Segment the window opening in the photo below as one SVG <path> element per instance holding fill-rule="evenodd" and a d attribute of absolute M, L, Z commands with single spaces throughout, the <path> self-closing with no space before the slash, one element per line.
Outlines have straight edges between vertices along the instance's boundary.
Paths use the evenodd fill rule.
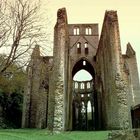
<path fill-rule="evenodd" d="M 77 44 L 77 53 L 80 54 L 81 54 L 81 43 L 79 41 Z"/>
<path fill-rule="evenodd" d="M 87 41 L 84 45 L 85 49 L 85 54 L 88 54 L 88 45 Z"/>
<path fill-rule="evenodd" d="M 84 83 L 81 83 L 81 89 L 84 89 Z"/>
<path fill-rule="evenodd" d="M 86 27 L 85 31 L 86 35 L 91 35 L 92 33 L 92 29 L 90 27 Z"/>
<path fill-rule="evenodd" d="M 90 87 L 90 82 L 88 82 L 87 85 L 87 89 L 91 88 Z"/>
<path fill-rule="evenodd" d="M 92 33 L 92 32 L 91 28 L 87 28 L 89 29 L 89 35 L 93 34 Z"/>
<path fill-rule="evenodd" d="M 85 50 L 85 54 L 88 54 L 88 45 L 87 41 L 84 45 Z"/>
<path fill-rule="evenodd" d="M 75 85 L 75 89 L 78 89 L 78 83 L 76 81 Z"/>
<path fill-rule="evenodd" d="M 77 44 L 77 48 L 80 48 L 81 47 L 81 43 L 78 42 Z"/>
<path fill-rule="evenodd" d="M 81 113 L 85 113 L 85 105 L 83 101 L 82 104 Z"/>
<path fill-rule="evenodd" d="M 88 120 L 92 120 L 91 110 L 92 112 L 91 106 L 91 102 L 89 100 L 87 105 L 88 107 L 87 106 L 88 116 Z"/>
<path fill-rule="evenodd" d="M 87 71 L 83 69 L 80 70 L 74 75 L 73 80 L 76 81 L 80 81 L 78 82 L 85 81 L 89 81 L 93 79 L 91 74 Z M 80 86 L 79 85 L 79 87 L 80 87 Z"/>
<path fill-rule="evenodd" d="M 86 61 L 83 61 L 83 66 L 87 65 L 86 64 Z"/>
<path fill-rule="evenodd" d="M 79 30 L 80 32 L 79 27 L 75 27 L 73 30 L 74 35 L 79 35 Z"/>
<path fill-rule="evenodd" d="M 87 42 L 84 44 L 85 48 L 89 47 L 88 46 L 88 43 Z"/>

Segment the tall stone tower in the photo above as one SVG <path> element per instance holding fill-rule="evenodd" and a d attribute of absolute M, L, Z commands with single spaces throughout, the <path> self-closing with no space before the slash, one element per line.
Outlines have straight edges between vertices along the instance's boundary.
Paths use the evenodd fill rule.
<path fill-rule="evenodd" d="M 116 11 L 106 11 L 102 28 L 101 35 L 99 39 L 98 24 L 68 24 L 66 9 L 64 8 L 58 10 L 57 15 L 57 22 L 54 29 L 54 44 L 53 57 L 44 57 L 40 56 L 38 47 L 35 47 L 32 57 L 30 70 L 28 70 L 28 87 L 25 93 L 22 127 L 29 127 L 42 128 L 46 127 L 50 130 L 60 131 L 67 130 L 86 130 L 119 129 L 127 129 L 132 127 L 131 114 L 131 108 L 139 104 L 140 100 L 140 96 L 139 94 L 140 90 L 136 58 L 136 54 L 129 42 L 128 44 L 126 54 L 122 55 L 120 41 L 119 27 L 117 13 Z M 87 81 L 76 81 L 73 77 L 79 70 L 85 70 L 91 74 L 92 79 Z"/>

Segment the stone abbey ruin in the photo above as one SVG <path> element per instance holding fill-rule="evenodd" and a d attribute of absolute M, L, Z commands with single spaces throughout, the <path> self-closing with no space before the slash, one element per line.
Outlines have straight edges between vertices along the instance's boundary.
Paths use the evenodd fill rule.
<path fill-rule="evenodd" d="M 67 19 L 66 9 L 64 8 L 58 10 L 57 17 L 57 22 L 54 29 L 54 45 L 53 56 L 41 56 L 38 44 L 35 48 L 34 48 L 28 68 L 28 78 L 24 98 L 22 124 L 22 128 L 47 128 L 50 130 L 62 131 L 69 130 L 102 130 L 135 128 L 140 126 L 140 89 L 136 59 L 136 54 L 129 42 L 127 45 L 126 54 L 122 54 L 121 49 L 117 11 L 106 11 L 100 37 L 99 38 L 98 24 L 68 24 Z M 76 73 L 82 69 L 88 71 L 92 76 L 92 80 L 88 81 L 74 81 L 73 78 Z M 90 104 L 91 108 L 90 114 L 88 111 L 88 104 Z"/>

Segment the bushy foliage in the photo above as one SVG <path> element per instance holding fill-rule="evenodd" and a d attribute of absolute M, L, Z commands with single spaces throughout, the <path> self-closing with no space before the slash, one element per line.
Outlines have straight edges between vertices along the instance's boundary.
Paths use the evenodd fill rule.
<path fill-rule="evenodd" d="M 4 126 L 6 128 L 20 128 L 21 126 L 22 109 L 23 95 L 19 93 L 17 93 L 15 92 L 9 95 L 4 93 L 5 92 L 1 92 L 0 95 L 0 103 L 2 110 L 2 116 L 1 116 L 3 119 L 3 124 L 6 124 L 1 126 L 2 127 Z"/>
<path fill-rule="evenodd" d="M 22 109 L 23 97 L 24 87 L 25 85 L 26 75 L 24 71 L 24 70 L 18 68 L 20 67 L 16 64 L 12 64 L 1 76 L 0 74 L 0 127 L 5 128 L 20 128 L 21 126 Z"/>
<path fill-rule="evenodd" d="M 10 97 L 9 96 L 9 100 L 6 112 L 7 120 L 8 120 L 13 123 L 16 127 L 20 128 L 21 126 L 22 111 L 23 96 L 21 94 L 17 93 L 12 93 Z"/>

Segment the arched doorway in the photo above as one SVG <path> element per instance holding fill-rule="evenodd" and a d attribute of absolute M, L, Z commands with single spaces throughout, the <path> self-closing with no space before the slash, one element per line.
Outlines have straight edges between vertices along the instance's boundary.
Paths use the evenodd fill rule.
<path fill-rule="evenodd" d="M 79 130 L 83 131 L 90 130 L 96 130 L 97 120 L 98 109 L 97 98 L 94 85 L 95 75 L 94 69 L 90 62 L 85 59 L 81 59 L 81 60 L 77 62 L 73 68 L 72 75 L 73 79 L 72 94 L 72 123 L 73 121 L 72 126 L 73 130 Z"/>

